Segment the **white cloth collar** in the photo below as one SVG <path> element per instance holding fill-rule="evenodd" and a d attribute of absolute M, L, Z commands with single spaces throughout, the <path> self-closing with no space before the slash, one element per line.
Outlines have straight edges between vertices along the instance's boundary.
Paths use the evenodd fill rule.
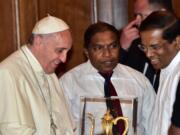
<path fill-rule="evenodd" d="M 97 76 L 97 74 L 99 71 L 91 63 L 90 60 L 87 61 L 87 63 L 89 66 L 88 66 L 89 69 L 84 69 L 88 71 L 87 73 L 91 75 L 94 75 Z M 117 66 L 113 69 L 113 71 L 116 71 L 116 68 Z M 102 76 L 100 74 L 98 74 L 99 76 Z M 114 76 L 114 74 L 112 76 Z M 117 65 L 119 65 L 117 64 Z"/>
<path fill-rule="evenodd" d="M 180 50 L 170 63 L 167 67 L 161 70 L 161 74 L 165 77 L 170 73 L 173 71 L 174 71 L 174 70 L 180 61 Z"/>
<path fill-rule="evenodd" d="M 24 53 L 22 54 L 27 55 L 24 57 L 28 57 L 25 59 L 29 58 L 28 59 L 34 71 L 42 74 L 46 74 L 45 73 L 42 67 L 39 62 L 30 50 L 26 45 L 25 45 L 21 47 L 21 49 Z"/>

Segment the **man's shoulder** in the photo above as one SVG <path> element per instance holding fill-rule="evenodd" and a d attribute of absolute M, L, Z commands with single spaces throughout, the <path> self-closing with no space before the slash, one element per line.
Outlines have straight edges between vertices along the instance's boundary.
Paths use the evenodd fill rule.
<path fill-rule="evenodd" d="M 149 81 L 146 76 L 145 76 L 140 72 L 128 66 L 120 64 L 118 64 L 116 70 L 116 72 L 117 76 L 124 80 L 127 80 L 123 82 L 128 83 L 126 84 L 130 85 L 134 87 L 133 91 L 135 92 L 136 90 L 141 96 L 144 93 L 148 92 L 149 93 L 154 93 L 153 87 L 151 85 Z M 134 86 L 135 85 L 137 86 Z"/>
<path fill-rule="evenodd" d="M 85 71 L 88 67 L 87 62 L 83 62 L 85 63 L 82 63 L 76 66 L 65 73 L 66 74 L 67 73 L 80 72 Z"/>
<path fill-rule="evenodd" d="M 3 60 L 0 64 L 0 69 L 5 69 L 3 68 L 8 69 L 18 66 L 18 62 L 19 63 L 23 64 L 20 62 L 21 60 L 20 56 L 19 51 L 17 51 L 13 53 Z"/>
<path fill-rule="evenodd" d="M 175 69 L 176 70 L 179 72 L 180 72 L 179 68 L 180 70 L 180 59 Z"/>
<path fill-rule="evenodd" d="M 17 78 L 20 77 L 21 74 L 25 74 L 28 73 L 24 70 L 27 68 L 28 68 L 28 67 L 23 58 L 20 52 L 18 51 L 17 51 L 13 53 L 5 59 L 0 63 L 0 72 L 3 74 L 7 73 L 6 74 L 6 75 L 8 74 L 12 76 L 17 77 Z"/>
<path fill-rule="evenodd" d="M 120 75 L 125 77 L 134 79 L 139 82 L 140 81 L 148 81 L 147 77 L 137 70 L 133 69 L 132 67 L 121 64 L 118 64 L 116 68 L 117 69 L 115 69 L 118 74 L 122 74 Z"/>
<path fill-rule="evenodd" d="M 174 76 L 178 76 L 180 79 L 180 69 L 179 71 L 180 67 L 180 60 L 179 62 L 176 66 L 172 72 L 172 76 L 174 79 Z"/>
<path fill-rule="evenodd" d="M 65 79 L 63 78 L 76 77 L 74 76 L 79 77 L 81 75 L 86 74 L 87 70 L 88 72 L 89 65 L 86 61 L 85 63 L 82 63 L 76 66 L 65 73 L 60 77 L 60 80 Z"/>
<path fill-rule="evenodd" d="M 141 72 L 129 66 L 122 64 L 118 63 L 117 68 L 119 70 L 123 71 L 127 71 L 127 73 L 131 73 L 141 75 L 139 76 L 144 76 Z"/>

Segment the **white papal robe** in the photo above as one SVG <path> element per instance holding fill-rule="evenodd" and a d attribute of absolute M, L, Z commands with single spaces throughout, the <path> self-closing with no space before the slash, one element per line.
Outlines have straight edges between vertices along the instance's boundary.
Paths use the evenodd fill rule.
<path fill-rule="evenodd" d="M 50 88 L 50 94 L 52 101 L 51 100 L 52 114 L 55 123 L 57 127 L 56 132 L 57 135 L 72 135 L 73 133 L 72 123 L 70 118 L 70 114 L 67 107 L 65 102 L 64 95 L 59 85 L 58 80 L 55 74 L 45 74 L 41 66 L 37 60 L 26 46 L 23 46 L 22 48 L 14 53 L 2 62 L 0 64 L 0 134 L 5 135 L 52 135 L 50 130 L 50 117 L 48 108 L 45 102 L 41 93 L 45 89 L 39 87 L 42 87 L 43 81 L 43 75 L 46 75 Z"/>

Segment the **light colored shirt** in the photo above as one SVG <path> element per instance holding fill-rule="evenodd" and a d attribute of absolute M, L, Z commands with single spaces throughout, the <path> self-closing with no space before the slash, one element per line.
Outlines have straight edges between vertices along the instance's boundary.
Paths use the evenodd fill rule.
<path fill-rule="evenodd" d="M 28 46 L 23 46 L 22 48 L 14 53 L 5 60 L 0 63 L 0 134 L 3 135 L 53 135 L 50 124 L 51 124 L 50 119 L 50 112 L 52 112 L 52 116 L 55 123 L 57 127 L 56 131 L 56 135 L 73 135 L 73 130 L 67 106 L 65 102 L 64 94 L 59 85 L 58 80 L 55 74 L 45 74 L 41 66 L 37 60 L 31 52 L 27 47 Z M 44 92 L 43 85 L 45 76 L 47 80 L 49 87 L 49 94 L 42 95 Z M 46 99 L 50 97 L 51 101 L 48 99 Z"/>
<path fill-rule="evenodd" d="M 168 129 L 170 125 L 171 121 L 171 117 L 174 103 L 176 90 L 180 75 L 180 52 L 178 52 L 178 53 L 167 67 L 161 70 L 159 87 L 155 104 L 155 107 L 153 113 L 153 118 L 151 122 L 151 125 L 152 135 L 167 135 L 168 133 Z"/>
<path fill-rule="evenodd" d="M 149 120 L 154 103 L 155 98 L 155 94 L 153 89 L 147 78 L 139 72 L 129 67 L 119 64 L 114 68 L 113 74 L 111 78 L 111 80 L 117 92 L 117 95 L 122 98 L 127 98 L 129 97 L 134 98 L 138 97 L 138 108 L 137 125 L 138 135 L 144 135 L 148 134 L 149 129 L 148 126 Z M 76 125 L 80 125 L 80 111 L 81 107 L 80 102 L 80 98 L 81 96 L 90 97 L 104 97 L 104 79 L 98 72 L 91 64 L 89 60 L 87 62 L 80 65 L 71 70 L 63 75 L 59 80 L 59 82 L 63 88 L 65 94 L 70 107 L 72 114 L 73 112 L 73 117 L 77 123 Z M 94 111 L 97 115 L 99 114 L 101 118 L 105 112 L 106 108 L 106 105 L 102 106 L 104 107 L 98 108 L 96 105 L 93 109 L 93 107 L 89 108 Z M 96 127 L 95 128 L 95 133 L 97 133 L 103 132 L 98 130 L 100 128 Z M 125 106 L 121 105 L 123 113 L 124 114 L 125 114 L 124 109 L 126 111 Z M 97 121 L 97 125 L 101 125 L 100 122 Z"/>

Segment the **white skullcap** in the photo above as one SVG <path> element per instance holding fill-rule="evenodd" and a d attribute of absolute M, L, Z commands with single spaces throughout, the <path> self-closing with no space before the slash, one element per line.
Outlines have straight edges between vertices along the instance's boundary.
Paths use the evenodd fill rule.
<path fill-rule="evenodd" d="M 32 31 L 33 34 L 46 34 L 58 32 L 63 31 L 69 29 L 69 26 L 62 20 L 58 18 L 48 15 L 48 16 L 42 19 L 36 23 Z"/>

